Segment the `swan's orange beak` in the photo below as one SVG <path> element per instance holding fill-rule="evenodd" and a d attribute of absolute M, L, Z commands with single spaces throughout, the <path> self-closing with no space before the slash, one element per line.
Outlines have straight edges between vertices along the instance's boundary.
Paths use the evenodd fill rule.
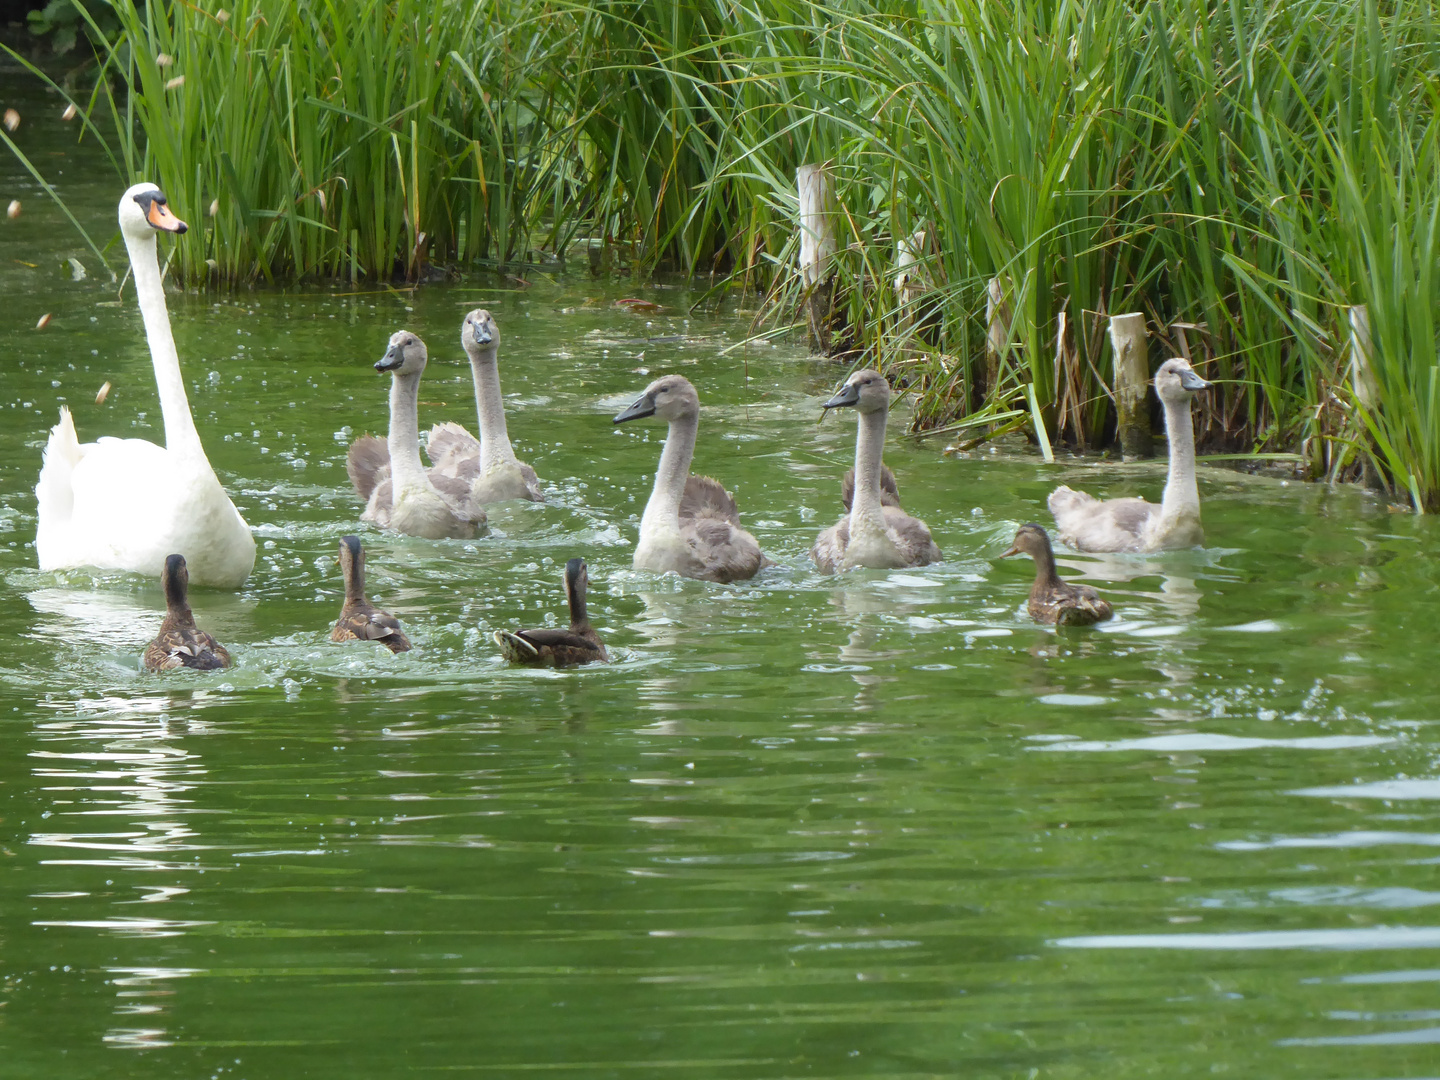
<path fill-rule="evenodd" d="M 188 228 L 187 224 L 172 213 L 166 204 L 156 199 L 151 201 L 146 217 L 149 224 L 156 229 L 182 235 Z"/>

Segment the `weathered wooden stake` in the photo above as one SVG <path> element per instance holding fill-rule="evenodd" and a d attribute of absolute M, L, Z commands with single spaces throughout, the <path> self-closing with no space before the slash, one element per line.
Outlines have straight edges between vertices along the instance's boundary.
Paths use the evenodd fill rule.
<path fill-rule="evenodd" d="M 1152 456 L 1152 440 L 1147 392 L 1149 380 L 1145 317 L 1141 312 L 1111 316 L 1109 327 L 1112 348 L 1118 421 L 1117 430 L 1124 460 L 1130 460 Z"/>
<path fill-rule="evenodd" d="M 1355 305 L 1348 309 L 1350 329 L 1350 354 L 1349 375 L 1356 399 L 1365 408 L 1372 409 L 1378 397 L 1371 361 L 1373 351 L 1367 305 Z"/>
<path fill-rule="evenodd" d="M 918 229 L 911 235 L 900 240 L 897 247 L 896 273 L 893 280 L 899 317 L 897 337 L 901 351 L 909 352 L 912 347 L 914 334 L 921 314 L 918 308 L 919 297 L 928 291 L 929 283 L 921 261 L 927 237 L 925 229 Z"/>
<path fill-rule="evenodd" d="M 1367 305 L 1355 305 L 1348 309 L 1350 332 L 1350 351 L 1349 376 L 1356 401 L 1367 411 L 1374 411 L 1379 396 L 1372 365 L 1373 349 Z M 1361 483 L 1370 488 L 1380 488 L 1384 486 L 1369 455 L 1361 454 Z"/>
<path fill-rule="evenodd" d="M 986 394 L 991 392 L 998 382 L 1000 361 L 1010 338 L 1012 315 L 1006 295 L 1006 279 L 997 276 L 989 281 L 987 288 L 987 312 L 986 381 L 982 391 Z"/>
<path fill-rule="evenodd" d="M 799 265 L 804 292 L 802 302 L 806 310 L 809 342 L 812 351 L 827 353 L 830 347 L 830 328 L 833 298 L 833 260 L 836 250 L 832 219 L 833 191 L 830 177 L 825 164 L 801 165 L 796 171 L 799 206 L 800 250 Z"/>

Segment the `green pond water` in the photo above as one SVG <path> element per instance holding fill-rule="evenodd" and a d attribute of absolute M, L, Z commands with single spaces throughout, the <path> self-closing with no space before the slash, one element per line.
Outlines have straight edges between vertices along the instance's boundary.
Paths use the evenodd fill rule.
<path fill-rule="evenodd" d="M 239 593 L 195 590 L 196 615 L 237 657 L 230 672 L 150 675 L 138 660 L 164 609 L 156 581 L 35 570 L 33 485 L 58 404 L 72 405 L 81 435 L 162 436 L 139 312 L 8 158 L 0 175 L 26 212 L 0 227 L 6 377 L 0 396 L 0 1076 L 196 1078 L 472 1076 L 647 1077 L 1440 1077 L 1440 692 L 1436 679 L 1440 536 L 1431 520 L 1396 514 L 1362 493 L 1203 470 L 1206 548 L 1156 557 L 1062 557 L 1116 602 L 1112 624 L 1059 636 L 1024 616 L 1031 563 L 993 560 L 1057 483 L 1158 497 L 1163 469 L 983 453 L 957 460 L 901 437 L 903 404 L 886 448 L 909 510 L 930 523 L 946 561 L 918 570 L 819 576 L 806 551 L 839 511 L 838 481 L 853 452 L 854 416 L 817 418 L 841 370 L 787 347 L 744 347 L 747 312 L 689 315 L 686 289 L 538 277 L 528 290 L 498 278 L 401 294 L 371 288 L 170 296 L 172 319 L 202 439 L 260 545 L 254 574 Z M 393 329 L 413 328 L 432 346 L 420 420 L 475 420 L 459 320 L 482 303 L 498 317 L 511 437 L 546 485 L 547 504 L 494 507 L 487 538 L 433 543 L 364 530 L 343 466 L 350 438 L 385 426 L 387 380 L 370 369 Z M 740 587 L 635 573 L 629 561 L 664 431 L 654 424 L 611 425 L 611 415 L 665 371 L 694 380 L 704 403 L 696 469 L 723 479 L 776 567 Z M 561 615 L 560 568 L 576 554 L 590 562 L 592 614 L 617 662 L 559 674 L 506 667 L 489 632 Z M 341 599 L 336 540 L 358 529 L 368 547 L 373 595 L 402 619 L 418 648 L 404 656 L 326 640 Z M 27 100 L 27 145 L 106 239 L 120 185 L 56 136 L 58 107 Z M 644 295 L 666 309 L 643 317 L 610 306 L 621 295 Z"/>

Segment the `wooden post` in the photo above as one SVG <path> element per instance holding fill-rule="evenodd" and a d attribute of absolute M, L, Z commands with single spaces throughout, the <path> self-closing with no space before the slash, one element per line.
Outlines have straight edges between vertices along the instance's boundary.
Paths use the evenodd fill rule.
<path fill-rule="evenodd" d="M 989 281 L 987 288 L 987 300 L 986 381 L 982 393 L 987 394 L 993 391 L 998 382 L 1000 361 L 1010 339 L 1012 316 L 1010 307 L 1006 297 L 1006 279 L 998 276 Z"/>
<path fill-rule="evenodd" d="M 802 302 L 806 310 L 809 342 L 812 351 L 828 353 L 830 345 L 830 327 L 833 297 L 833 261 L 836 250 L 832 220 L 833 193 L 829 173 L 823 163 L 799 166 L 796 171 L 799 207 L 800 248 L 799 265 L 803 290 Z"/>
<path fill-rule="evenodd" d="M 1367 305 L 1355 305 L 1348 309 L 1350 332 L 1350 354 L 1349 375 L 1356 400 L 1367 409 L 1373 409 L 1378 397 L 1372 366 L 1373 348 L 1368 317 Z"/>
<path fill-rule="evenodd" d="M 1150 457 L 1152 452 L 1148 399 L 1149 371 L 1146 338 L 1146 320 L 1142 312 L 1111 316 L 1109 328 L 1112 347 L 1117 413 L 1117 432 L 1124 460 Z"/>
<path fill-rule="evenodd" d="M 1347 310 L 1350 329 L 1350 346 L 1349 377 L 1356 402 L 1367 411 L 1374 411 L 1379 397 L 1372 366 L 1373 345 L 1366 305 L 1354 305 Z M 1384 487 L 1370 455 L 1361 451 L 1361 484 L 1368 488 L 1379 489 Z"/>
<path fill-rule="evenodd" d="M 928 290 L 929 284 L 921 262 L 927 236 L 926 230 L 919 229 L 909 236 L 901 239 L 897 246 L 896 273 L 894 279 L 894 286 L 898 316 L 897 339 L 901 350 L 908 353 L 912 347 L 915 333 L 921 314 L 917 308 L 919 297 Z"/>

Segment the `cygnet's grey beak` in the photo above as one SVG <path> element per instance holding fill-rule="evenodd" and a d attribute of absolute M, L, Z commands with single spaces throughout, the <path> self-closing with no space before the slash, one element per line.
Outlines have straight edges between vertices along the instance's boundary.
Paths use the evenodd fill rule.
<path fill-rule="evenodd" d="M 857 384 L 847 383 L 830 399 L 822 404 L 822 408 L 827 410 L 832 408 L 850 406 L 857 404 L 859 397 L 859 389 Z"/>
<path fill-rule="evenodd" d="M 401 367 L 404 361 L 402 346 L 397 345 L 391 345 L 381 359 L 375 363 L 374 368 L 379 373 L 389 372 Z"/>
<path fill-rule="evenodd" d="M 476 343 L 482 346 L 490 344 L 494 339 L 493 333 L 488 323 L 478 323 L 472 323 L 472 332 Z"/>
<path fill-rule="evenodd" d="M 1185 390 L 1191 392 L 1196 392 L 1207 388 L 1210 384 L 1202 379 L 1191 370 L 1185 370 L 1180 373 L 1181 386 Z"/>
<path fill-rule="evenodd" d="M 652 416 L 655 412 L 655 404 L 653 396 L 646 393 L 613 418 L 613 424 L 619 424 L 632 420 Z"/>

